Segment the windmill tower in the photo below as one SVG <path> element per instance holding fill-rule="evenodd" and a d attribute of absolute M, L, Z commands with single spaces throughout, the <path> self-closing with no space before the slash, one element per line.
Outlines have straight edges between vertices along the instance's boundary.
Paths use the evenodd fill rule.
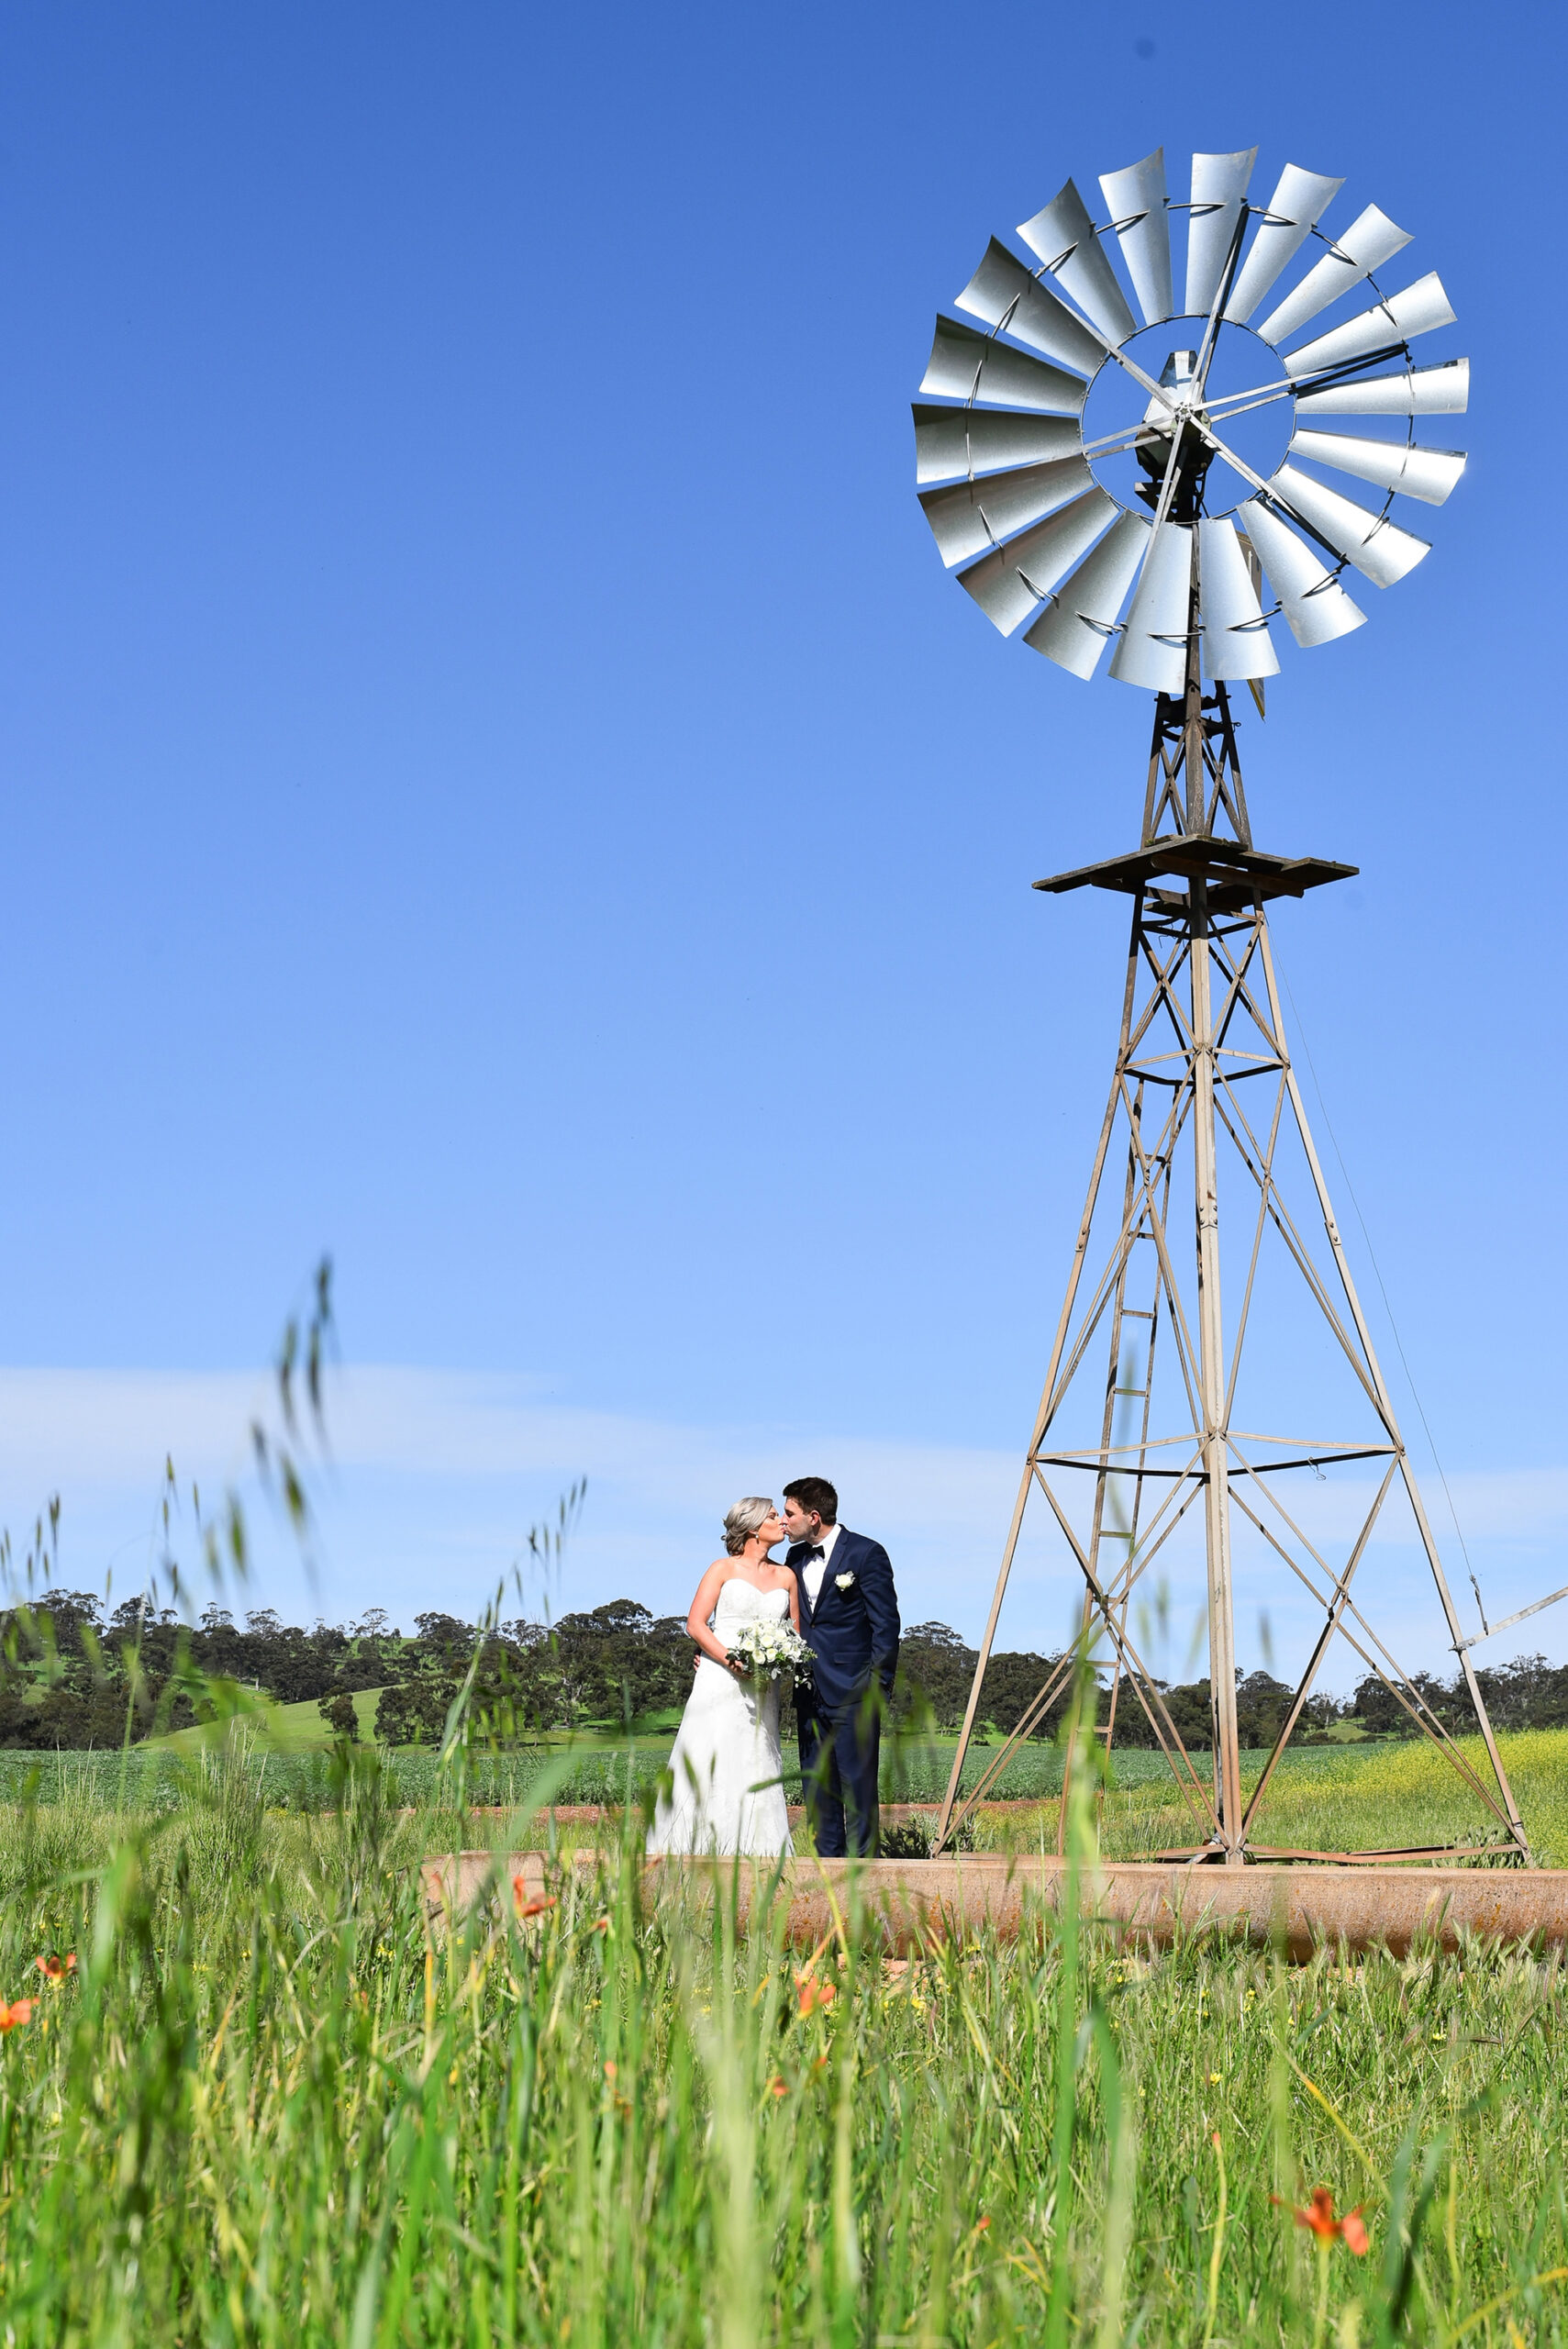
<path fill-rule="evenodd" d="M 1463 472 L 1463 455 L 1418 443 L 1418 424 L 1466 408 L 1468 362 L 1417 365 L 1410 344 L 1455 320 L 1435 273 L 1387 293 L 1375 276 L 1410 239 L 1373 205 L 1334 233 L 1318 226 L 1343 183 L 1287 165 L 1265 204 L 1249 198 L 1256 151 L 1193 156 L 1188 198 L 1168 196 L 1162 150 L 1099 180 L 1108 217 L 1095 223 L 1073 182 L 1018 230 L 1030 262 L 995 239 L 955 306 L 977 324 L 940 317 L 915 418 L 919 497 L 944 562 L 997 629 L 1087 681 L 1109 649 L 1109 675 L 1155 696 L 1140 838 L 1136 850 L 1034 885 L 1049 893 L 1098 887 L 1131 900 L 1119 1041 L 1059 1319 L 940 1820 L 943 1843 L 1062 1693 L 1073 1664 L 1066 1657 L 962 1800 L 959 1789 L 1004 1599 L 1030 1512 L 1044 1519 L 1045 1554 L 1082 1589 L 1084 1636 L 1111 1675 L 1110 1709 L 1136 1703 L 1170 1764 L 1193 1822 L 1180 1857 L 1236 1866 L 1252 1858 L 1385 1857 L 1271 1846 L 1262 1818 L 1275 1768 L 1336 1641 L 1382 1679 L 1523 1858 L 1529 1851 L 1438 1549 L 1347 1260 L 1291 1056 L 1266 916 L 1269 904 L 1351 876 L 1355 867 L 1254 844 L 1229 690 L 1244 684 L 1261 713 L 1280 634 L 1316 648 L 1363 624 L 1345 575 L 1393 585 L 1430 551 L 1393 515 L 1396 497 L 1441 505 Z M 1485 1757 L 1477 1767 L 1385 1642 L 1361 1567 L 1394 1507 L 1407 1508 L 1472 1700 Z M 1300 1591 L 1305 1651 L 1284 1723 L 1259 1776 L 1243 1788 L 1236 1698 L 1236 1616 L 1240 1592 L 1267 1599 Z M 1143 1652 L 1139 1601 L 1184 1553 L 1207 1615 L 1213 1768 L 1193 1763 Z M 1174 299 L 1171 225 L 1185 216 L 1184 286 Z M 1371 505 L 1322 479 L 1325 471 L 1373 487 Z M 1305 1396 L 1336 1398 L 1301 1431 Z M 1333 1481 L 1340 1500 L 1326 1512 L 1312 1494 Z"/>

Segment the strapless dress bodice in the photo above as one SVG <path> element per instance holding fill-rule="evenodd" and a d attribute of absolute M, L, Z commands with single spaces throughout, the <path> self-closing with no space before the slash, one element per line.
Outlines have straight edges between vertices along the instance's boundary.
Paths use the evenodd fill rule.
<path fill-rule="evenodd" d="M 740 1576 L 733 1576 L 721 1586 L 713 1620 L 717 1627 L 726 1620 L 735 1622 L 760 1618 L 781 1620 L 788 1616 L 788 1588 L 761 1591 Z"/>

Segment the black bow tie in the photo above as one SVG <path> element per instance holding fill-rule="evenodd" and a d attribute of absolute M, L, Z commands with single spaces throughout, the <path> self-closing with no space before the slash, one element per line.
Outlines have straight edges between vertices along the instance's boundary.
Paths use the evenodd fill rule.
<path fill-rule="evenodd" d="M 826 1553 L 825 1549 L 822 1545 L 807 1546 L 805 1554 L 805 1560 L 808 1563 L 814 1559 L 824 1559 Z"/>

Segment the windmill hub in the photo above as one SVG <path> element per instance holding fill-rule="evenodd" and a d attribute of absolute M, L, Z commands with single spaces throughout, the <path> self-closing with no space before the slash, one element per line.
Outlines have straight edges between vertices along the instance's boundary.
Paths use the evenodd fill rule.
<path fill-rule="evenodd" d="M 1180 468 L 1204 452 L 1206 476 L 1196 507 L 1167 517 L 1179 522 L 1232 517 L 1251 494 L 1251 483 L 1214 444 L 1218 440 L 1258 478 L 1270 481 L 1286 459 L 1296 421 L 1294 404 L 1287 395 L 1251 407 L 1244 395 L 1278 375 L 1278 362 L 1250 328 L 1222 319 L 1202 356 L 1209 322 L 1195 316 L 1140 328 L 1119 355 L 1107 356 L 1089 382 L 1082 414 L 1082 439 L 1093 481 L 1123 509 L 1147 522 L 1158 508 L 1144 494 L 1151 456 L 1168 454 L 1173 423 L 1181 416 L 1189 421 Z"/>
<path fill-rule="evenodd" d="M 1198 352 L 1187 349 L 1172 353 L 1159 377 L 1161 391 L 1170 395 L 1170 402 L 1151 395 L 1144 412 L 1144 429 L 1134 446 L 1138 463 L 1147 478 L 1136 485 L 1136 495 L 1158 515 L 1167 473 L 1172 469 L 1173 446 L 1177 442 L 1172 489 L 1166 510 L 1172 522 L 1189 524 L 1198 519 L 1214 449 L 1200 427 L 1207 421 Z"/>

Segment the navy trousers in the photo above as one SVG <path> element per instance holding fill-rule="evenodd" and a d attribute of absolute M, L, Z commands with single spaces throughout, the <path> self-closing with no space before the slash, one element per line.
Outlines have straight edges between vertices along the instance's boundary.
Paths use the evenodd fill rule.
<path fill-rule="evenodd" d="M 833 1709 L 818 1709 L 819 1698 L 796 1690 L 797 1731 L 806 1809 L 820 1856 L 875 1856 L 880 1842 L 878 1780 L 882 1692 L 867 1687 Z"/>

